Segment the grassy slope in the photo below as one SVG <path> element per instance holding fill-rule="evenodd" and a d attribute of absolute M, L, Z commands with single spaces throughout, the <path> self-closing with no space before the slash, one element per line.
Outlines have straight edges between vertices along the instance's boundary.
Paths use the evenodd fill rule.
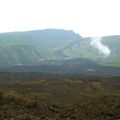
<path fill-rule="evenodd" d="M 8 33 L 3 33 L 5 34 L 0 34 L 0 65 L 4 65 L 19 64 L 27 64 L 34 63 L 39 60 L 40 54 L 29 44 L 22 38 L 24 36 L 20 36 L 16 34 L 18 33 L 12 33 L 14 34 Z"/>
<path fill-rule="evenodd" d="M 81 39 L 81 37 L 77 34 L 72 31 L 59 29 L 44 29 L 46 30 L 33 31 L 25 33 L 24 33 L 26 37 L 26 40 L 30 42 L 30 44 L 31 44 L 41 53 L 44 58 L 54 58 L 59 57 L 55 55 L 55 51 L 60 50 L 58 49 L 62 49 L 66 46 L 73 41 L 75 41 Z"/>
<path fill-rule="evenodd" d="M 25 32 L 5 33 L 1 33 L 0 36 L 0 48 L 1 60 L 5 61 L 6 58 L 3 57 L 4 55 L 4 51 L 7 55 L 4 56 L 8 56 L 7 59 L 13 63 L 15 62 L 16 63 L 14 58 L 9 56 L 13 51 L 13 54 L 18 54 L 19 58 L 21 58 L 21 53 L 23 53 L 22 57 L 23 56 L 26 56 L 25 60 L 26 58 L 31 59 L 26 61 L 22 60 L 25 63 L 32 61 L 35 62 L 37 58 L 37 57 L 41 56 L 41 58 L 50 58 L 54 59 L 59 58 L 59 59 L 64 58 L 87 58 L 101 62 L 101 61 L 105 64 L 103 65 L 112 66 L 120 66 L 120 52 L 119 54 L 120 49 L 119 44 L 120 46 L 120 36 L 113 36 L 103 37 L 104 40 L 102 42 L 107 45 L 108 45 L 111 50 L 111 56 L 106 59 L 99 53 L 98 52 L 95 48 L 91 47 L 90 42 L 90 38 L 83 38 L 81 37 L 77 34 L 72 31 L 70 31 L 59 29 L 48 29 L 44 30 L 41 30 Z M 31 53 L 36 54 L 31 57 L 29 56 L 32 50 L 33 52 Z M 14 51 L 20 51 L 20 56 L 18 53 L 14 53 Z M 25 49 L 24 45 L 28 46 L 26 48 L 26 50 L 23 49 Z M 26 55 L 24 52 L 22 51 L 26 51 Z M 17 48 L 18 46 L 18 50 L 16 50 Z M 16 48 L 14 47 L 15 45 L 16 47 Z M 11 45 L 11 49 L 10 47 Z"/>
<path fill-rule="evenodd" d="M 56 29 L 47 29 L 43 30 L 39 30 L 33 31 L 21 32 L 1 33 L 0 36 L 0 45 L 2 46 L 7 45 L 5 46 L 9 45 L 24 44 L 28 44 L 35 48 L 36 50 L 40 52 L 40 55 L 44 58 L 54 58 L 59 57 L 55 54 L 55 50 L 56 51 L 60 49 L 62 49 L 66 46 L 73 41 L 76 41 L 81 39 L 81 37 L 77 34 L 72 31 L 68 30 Z"/>
<path fill-rule="evenodd" d="M 90 40 L 86 38 L 86 39 L 81 40 L 83 41 L 78 41 L 73 45 L 69 47 L 69 44 L 68 47 L 64 49 L 64 51 L 65 55 L 71 58 L 79 58 L 77 57 L 84 58 L 94 59 L 92 60 L 100 58 L 98 53 L 90 44 Z"/>
<path fill-rule="evenodd" d="M 119 67 L 120 67 L 120 46 L 119 48 L 120 44 L 120 36 L 110 36 L 102 38 L 104 39 L 103 43 L 109 47 L 111 51 L 111 55 L 107 58 L 109 59 L 107 59 L 102 63 L 105 63 L 106 66 Z"/>
<path fill-rule="evenodd" d="M 34 50 L 31 46 L 27 45 L 16 45 L 12 46 L 4 46 L 0 47 L 0 57 L 1 55 L 0 59 L 0 63 L 1 65 L 3 64 L 7 65 L 8 63 L 8 65 L 15 64 L 29 64 L 37 62 L 39 59 L 39 53 L 36 53 L 38 52 Z"/>

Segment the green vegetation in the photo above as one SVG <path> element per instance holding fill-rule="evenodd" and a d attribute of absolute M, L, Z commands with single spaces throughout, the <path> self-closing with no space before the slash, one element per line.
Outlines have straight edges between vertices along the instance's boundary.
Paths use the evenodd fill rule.
<path fill-rule="evenodd" d="M 81 58 L 90 59 L 93 61 L 95 61 L 101 65 L 117 67 L 120 66 L 120 55 L 119 53 L 120 49 L 119 44 L 120 46 L 120 36 L 111 36 L 103 37 L 102 43 L 106 45 L 110 48 L 111 52 L 110 56 L 106 58 L 107 57 L 102 56 L 95 48 L 90 45 L 91 40 L 90 36 L 89 38 L 83 38 L 78 34 L 74 32 L 69 30 L 57 29 L 44 29 L 46 30 L 41 30 L 22 32 L 0 33 L 0 65 L 5 65 L 28 64 L 37 64 L 41 61 L 46 60 L 59 60 Z"/>
<path fill-rule="evenodd" d="M 35 63 L 40 59 L 40 55 L 33 47 L 29 45 L 24 44 L 22 45 L 18 45 L 4 46 L 0 46 L 0 65 L 16 65 L 27 64 L 31 64 Z"/>

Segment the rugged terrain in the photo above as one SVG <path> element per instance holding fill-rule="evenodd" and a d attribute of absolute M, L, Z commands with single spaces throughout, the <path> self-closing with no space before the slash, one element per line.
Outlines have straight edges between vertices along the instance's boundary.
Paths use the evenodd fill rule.
<path fill-rule="evenodd" d="M 34 73 L 31 77 L 31 73 L 27 75 L 23 74 L 15 74 L 1 73 L 0 76 L 0 91 L 1 89 L 0 98 L 0 119 L 3 120 L 10 120 L 8 119 L 17 120 L 52 120 L 107 120 L 119 120 L 120 118 L 120 77 L 75 77 L 71 76 L 45 75 Z"/>

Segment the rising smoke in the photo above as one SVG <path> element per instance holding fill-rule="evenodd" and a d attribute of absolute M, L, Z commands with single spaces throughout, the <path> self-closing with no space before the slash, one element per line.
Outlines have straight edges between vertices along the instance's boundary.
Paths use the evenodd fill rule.
<path fill-rule="evenodd" d="M 103 54 L 105 57 L 109 56 L 111 51 L 110 50 L 108 46 L 104 45 L 101 41 L 103 40 L 102 37 L 95 37 L 91 38 L 91 46 L 92 46 L 97 49 L 99 53 Z"/>

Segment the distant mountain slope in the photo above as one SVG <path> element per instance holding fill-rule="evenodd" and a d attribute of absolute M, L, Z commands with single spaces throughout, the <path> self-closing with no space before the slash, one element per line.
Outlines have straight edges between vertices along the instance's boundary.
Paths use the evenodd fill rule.
<path fill-rule="evenodd" d="M 60 53 L 56 53 L 57 50 L 62 49 L 72 42 L 77 41 L 79 41 L 83 38 L 80 35 L 75 33 L 71 30 L 55 29 L 46 29 L 44 30 L 40 30 L 27 32 L 21 33 L 19 33 L 23 36 L 24 35 L 25 40 L 28 42 L 38 50 L 41 54 L 43 58 L 47 58 L 51 59 L 58 58 L 58 57 L 59 56 L 59 58 L 64 57 L 62 56 L 57 55 L 58 54 Z"/>
<path fill-rule="evenodd" d="M 114 36 L 111 36 L 101 37 L 101 43 L 109 48 L 110 52 L 110 55 L 106 56 L 99 51 L 98 49 L 91 45 L 92 39 L 92 38 L 88 37 L 90 38 L 82 38 L 81 40 L 72 42 L 69 44 L 63 49 L 59 50 L 63 55 L 69 58 L 85 58 L 93 60 L 104 64 L 104 65 L 115 66 L 120 66 L 120 36 L 116 36 L 118 35 Z M 98 47 L 102 47 L 101 48 L 103 52 L 105 48 L 100 46 Z M 98 43 L 97 44 L 98 46 Z"/>
<path fill-rule="evenodd" d="M 40 53 L 37 52 L 34 47 L 33 47 L 23 39 L 23 36 L 19 36 L 18 33 L 2 33 L 4 34 L 0 34 L 0 65 L 17 65 L 32 64 L 39 60 L 40 58 Z"/>
<path fill-rule="evenodd" d="M 90 44 L 91 40 L 90 42 L 89 38 L 82 38 L 82 39 L 78 41 L 74 41 L 74 44 L 73 42 L 67 45 L 63 50 L 64 51 L 61 50 L 64 54 L 66 56 L 69 58 L 85 58 L 94 59 L 100 57 L 98 54 L 98 53 Z"/>
<path fill-rule="evenodd" d="M 47 29 L 43 30 L 27 31 L 21 32 L 1 33 L 0 34 L 0 65 L 14 65 L 18 64 L 19 65 L 24 64 L 22 65 L 29 64 L 37 64 L 43 62 L 41 61 L 50 60 L 61 60 L 74 59 L 81 58 L 88 59 L 94 62 L 100 63 L 109 66 L 120 66 L 120 40 L 120 36 L 110 36 L 102 37 L 101 43 L 105 46 L 107 46 L 110 50 L 110 55 L 106 56 L 103 54 L 94 46 L 91 43 L 93 39 L 92 37 L 84 38 L 82 37 L 78 34 L 70 30 L 56 29 Z M 99 45 L 101 44 L 96 44 Z"/>
<path fill-rule="evenodd" d="M 111 66 L 111 65 L 114 66 L 120 66 L 120 36 L 116 36 L 118 35 L 114 36 L 111 36 L 103 37 L 104 40 L 103 43 L 104 44 L 108 46 L 110 48 L 111 52 L 110 57 L 109 55 L 108 59 L 105 60 L 106 63 Z"/>
<path fill-rule="evenodd" d="M 13 45 L 9 46 L 0 46 L 0 65 L 12 65 L 17 64 L 15 65 L 33 64 L 40 59 L 39 56 L 39 54 L 35 49 L 28 45 Z"/>

